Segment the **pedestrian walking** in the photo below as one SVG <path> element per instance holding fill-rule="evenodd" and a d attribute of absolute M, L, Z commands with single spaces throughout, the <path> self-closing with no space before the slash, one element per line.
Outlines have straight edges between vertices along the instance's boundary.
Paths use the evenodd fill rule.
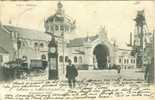
<path fill-rule="evenodd" d="M 121 66 L 117 65 L 117 73 L 119 74 L 121 70 Z"/>
<path fill-rule="evenodd" d="M 153 65 L 154 61 L 153 59 L 155 58 L 153 58 L 148 62 L 149 63 L 145 65 L 145 72 L 144 77 L 145 81 L 149 83 L 153 83 L 154 77 L 154 63 Z"/>
<path fill-rule="evenodd" d="M 66 67 L 66 78 L 68 79 L 68 83 L 70 88 L 74 88 L 75 87 L 76 77 L 78 76 L 78 72 L 74 64 L 72 64 L 72 62 L 69 58 L 68 63 L 68 65 Z"/>

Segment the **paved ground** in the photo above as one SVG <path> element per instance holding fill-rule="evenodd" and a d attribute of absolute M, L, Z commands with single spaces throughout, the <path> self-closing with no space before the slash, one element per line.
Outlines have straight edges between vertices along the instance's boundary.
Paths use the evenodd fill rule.
<path fill-rule="evenodd" d="M 76 86 L 74 89 L 70 89 L 68 86 L 67 80 L 60 81 L 60 80 L 55 81 L 51 80 L 47 80 L 47 75 L 44 71 L 44 73 L 31 73 L 30 77 L 26 79 L 20 79 L 9 82 L 4 82 L 0 84 L 0 88 L 2 92 L 0 94 L 0 100 L 58 100 L 56 99 L 63 100 L 69 99 L 72 100 L 83 100 L 81 99 L 88 100 L 92 100 L 96 99 L 105 100 L 135 100 L 143 98 L 143 100 L 154 100 L 153 98 L 153 94 L 154 94 L 151 89 L 152 89 L 148 84 L 144 82 L 143 77 L 143 73 L 137 73 L 133 71 L 122 71 L 119 76 L 115 70 L 108 71 L 108 70 L 101 71 L 97 70 L 98 71 L 79 71 L 79 76 L 77 80 Z"/>
<path fill-rule="evenodd" d="M 120 77 L 126 79 L 139 79 L 143 80 L 144 78 L 144 73 L 140 72 L 136 72 L 132 70 L 130 70 L 126 71 L 126 70 L 120 72 L 122 73 L 118 74 L 116 70 L 93 70 L 89 71 L 79 71 L 79 78 L 78 76 L 79 80 L 88 79 L 95 79 L 99 80 L 108 79 L 116 79 Z"/>
<path fill-rule="evenodd" d="M 91 71 L 87 70 L 79 70 L 78 72 L 79 74 L 77 78 L 77 80 L 97 80 L 112 79 L 117 79 L 121 77 L 121 78 L 126 79 L 137 79 L 144 80 L 144 73 L 140 72 L 136 72 L 132 70 L 130 70 L 126 71 L 126 70 L 120 72 L 122 73 L 118 74 L 116 70 L 89 70 Z M 45 73 L 40 73 L 38 74 L 34 73 L 33 72 L 29 78 L 31 80 L 41 80 L 39 79 L 46 80 L 47 78 L 47 72 L 43 72 Z M 63 79 L 64 80 L 66 80 L 65 75 L 62 76 L 64 76 Z"/>

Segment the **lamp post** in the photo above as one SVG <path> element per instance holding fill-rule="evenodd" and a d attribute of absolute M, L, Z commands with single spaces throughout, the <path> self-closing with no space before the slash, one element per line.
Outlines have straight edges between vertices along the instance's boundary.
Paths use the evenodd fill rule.
<path fill-rule="evenodd" d="M 153 41 L 152 46 L 153 44 L 152 49 L 153 53 L 152 64 L 151 66 L 153 67 L 153 74 L 152 72 L 153 76 L 153 82 L 155 85 L 155 66 L 154 65 L 155 61 L 154 57 L 155 57 L 154 49 L 155 43 L 155 30 L 153 30 L 153 39 L 152 43 Z"/>
<path fill-rule="evenodd" d="M 14 71 L 14 78 L 19 78 L 18 68 L 20 67 L 20 59 L 19 61 L 20 56 L 19 51 L 21 47 L 21 40 L 19 38 L 19 34 L 17 32 L 18 37 L 17 38 L 16 44 L 17 42 L 17 55 L 16 62 L 17 60 L 17 65 Z"/>
<path fill-rule="evenodd" d="M 48 71 L 48 78 L 49 80 L 53 80 L 58 79 L 58 55 L 57 44 L 55 40 L 55 37 L 54 36 L 50 36 L 52 37 L 51 40 L 48 45 L 48 60 L 49 64 Z"/>
<path fill-rule="evenodd" d="M 62 37 L 62 49 L 63 61 L 63 75 L 65 72 L 65 67 L 64 69 L 65 64 L 64 66 L 65 62 L 64 49 L 64 32 L 63 30 L 61 35 Z"/>
<path fill-rule="evenodd" d="M 21 47 L 21 40 L 19 39 L 19 35 L 18 33 L 17 42 L 17 57 L 18 67 L 19 65 L 19 57 L 20 59 L 19 55 L 20 57 L 19 52 L 19 51 Z"/>

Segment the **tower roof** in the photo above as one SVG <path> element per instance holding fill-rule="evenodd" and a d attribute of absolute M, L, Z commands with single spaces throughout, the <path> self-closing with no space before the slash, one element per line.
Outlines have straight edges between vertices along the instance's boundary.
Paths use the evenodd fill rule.
<path fill-rule="evenodd" d="M 64 8 L 63 7 L 63 5 L 60 1 L 57 5 L 58 9 Z"/>
<path fill-rule="evenodd" d="M 57 14 L 63 15 L 64 11 L 63 10 L 63 4 L 60 2 L 58 2 L 57 7 L 56 15 Z"/>
<path fill-rule="evenodd" d="M 57 7 L 57 9 L 55 14 L 48 17 L 46 21 L 47 22 L 53 22 L 53 21 L 57 22 L 61 22 L 66 23 L 73 24 L 74 20 L 70 17 L 66 15 L 65 14 L 63 8 L 63 4 L 60 2 L 58 2 Z"/>

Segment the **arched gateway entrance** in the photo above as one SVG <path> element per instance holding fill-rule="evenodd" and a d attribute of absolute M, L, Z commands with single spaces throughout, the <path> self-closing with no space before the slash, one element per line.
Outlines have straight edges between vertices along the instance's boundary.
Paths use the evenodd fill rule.
<path fill-rule="evenodd" d="M 97 65 L 98 69 L 107 69 L 108 67 L 108 56 L 110 55 L 109 50 L 107 46 L 103 44 L 98 44 L 94 49 L 93 53 L 96 58 Z"/>

